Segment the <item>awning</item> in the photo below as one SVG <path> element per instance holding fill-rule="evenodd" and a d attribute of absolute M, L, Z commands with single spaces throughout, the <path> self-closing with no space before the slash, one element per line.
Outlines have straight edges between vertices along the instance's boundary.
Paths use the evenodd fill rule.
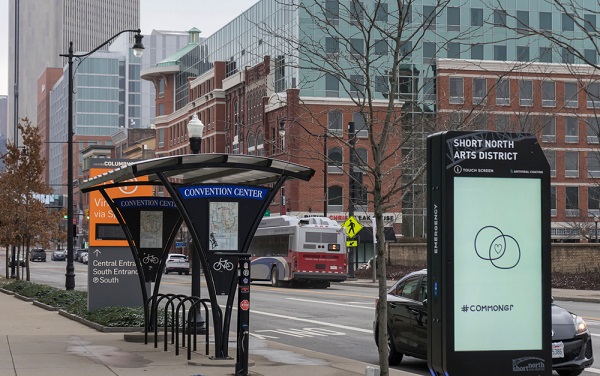
<path fill-rule="evenodd" d="M 359 238 L 361 243 L 373 243 L 373 232 L 371 227 L 363 227 L 357 235 Z M 393 227 L 384 227 L 384 233 L 385 241 L 390 242 L 395 242 L 396 238 L 395 233 Z"/>

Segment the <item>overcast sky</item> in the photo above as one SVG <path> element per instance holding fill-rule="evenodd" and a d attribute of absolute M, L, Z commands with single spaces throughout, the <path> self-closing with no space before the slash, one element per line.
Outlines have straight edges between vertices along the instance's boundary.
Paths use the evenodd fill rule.
<path fill-rule="evenodd" d="M 158 0 L 140 0 L 141 4 L 141 28 L 143 34 L 150 34 L 153 29 L 162 30 L 185 31 L 195 27 L 201 30 L 201 36 L 206 37 L 218 30 L 257 2 L 258 0 L 177 0 L 170 1 Z M 0 95 L 8 95 L 8 61 L 9 57 L 8 52 L 9 25 L 8 18 L 9 0 L 0 0 Z"/>

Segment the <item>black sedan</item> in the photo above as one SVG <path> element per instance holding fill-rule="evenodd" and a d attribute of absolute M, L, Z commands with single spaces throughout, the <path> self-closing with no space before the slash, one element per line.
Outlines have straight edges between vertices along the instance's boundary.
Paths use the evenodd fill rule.
<path fill-rule="evenodd" d="M 389 289 L 387 295 L 388 307 L 387 311 L 389 360 L 389 365 L 396 365 L 400 363 L 404 355 L 411 356 L 422 359 L 427 359 L 427 270 L 423 269 L 409 274 L 398 281 Z M 593 359 L 591 337 L 584 320 L 580 317 L 558 306 L 552 304 L 552 345 L 553 369 L 561 376 L 575 376 L 581 374 L 585 368 L 592 365 Z M 374 334 L 376 344 L 378 332 L 376 316 L 374 323 Z"/>
<path fill-rule="evenodd" d="M 66 251 L 62 250 L 56 250 L 52 252 L 51 256 L 51 260 L 54 261 L 65 261 L 66 259 Z"/>
<path fill-rule="evenodd" d="M 46 252 L 44 249 L 38 248 L 34 248 L 36 249 L 31 249 L 29 257 L 29 260 L 33 262 L 34 261 L 39 261 L 46 262 Z"/>

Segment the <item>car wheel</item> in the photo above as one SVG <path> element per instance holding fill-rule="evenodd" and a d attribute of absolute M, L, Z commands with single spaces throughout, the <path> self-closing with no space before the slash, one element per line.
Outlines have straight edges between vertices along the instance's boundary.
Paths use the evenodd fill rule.
<path fill-rule="evenodd" d="M 182 275 L 182 272 L 178 272 L 179 275 Z"/>
<path fill-rule="evenodd" d="M 189 271 L 185 271 L 185 275 L 189 275 Z"/>
<path fill-rule="evenodd" d="M 398 352 L 395 347 L 392 337 L 389 331 L 389 329 L 387 335 L 388 353 L 389 351 L 388 359 L 389 365 L 395 366 L 401 363 L 403 356 L 403 354 Z"/>
<path fill-rule="evenodd" d="M 278 275 L 278 271 L 277 267 L 273 267 L 271 271 L 271 283 L 273 287 L 277 287 L 280 286 L 279 276 Z"/>
<path fill-rule="evenodd" d="M 558 375 L 561 376 L 576 376 L 580 375 L 583 371 L 583 369 L 578 369 L 580 370 L 557 370 Z"/>
<path fill-rule="evenodd" d="M 168 274 L 169 272 L 169 271 L 165 269 L 165 272 L 163 273 Z"/>

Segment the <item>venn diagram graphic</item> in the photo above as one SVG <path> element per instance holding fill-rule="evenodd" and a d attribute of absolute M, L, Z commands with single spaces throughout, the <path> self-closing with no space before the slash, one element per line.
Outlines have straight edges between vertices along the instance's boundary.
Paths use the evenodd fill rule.
<path fill-rule="evenodd" d="M 519 244 L 515 238 L 502 232 L 498 227 L 492 226 L 485 226 L 478 231 L 474 241 L 474 246 L 477 256 L 482 259 L 488 261 L 495 267 L 499 269 L 511 269 L 517 266 L 521 257 L 521 250 Z"/>

